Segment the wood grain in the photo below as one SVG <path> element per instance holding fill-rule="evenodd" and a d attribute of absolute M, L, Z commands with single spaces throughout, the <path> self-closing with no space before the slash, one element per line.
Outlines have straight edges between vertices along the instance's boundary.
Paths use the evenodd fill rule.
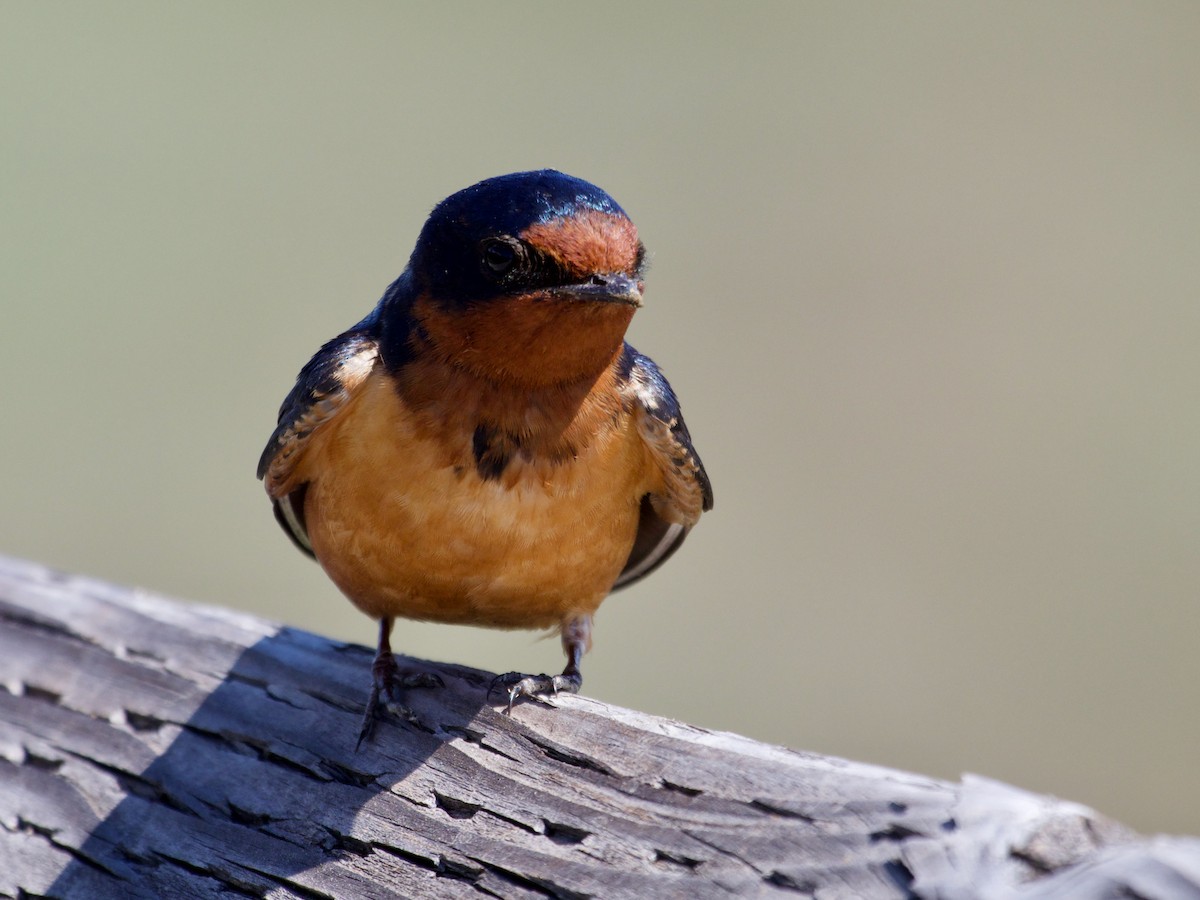
<path fill-rule="evenodd" d="M 959 784 L 763 744 L 575 697 L 519 706 L 508 719 L 485 696 L 491 673 L 431 662 L 447 686 L 410 695 L 427 731 L 405 723 L 380 727 L 374 746 L 353 752 L 369 675 L 371 651 L 226 610 L 192 606 L 0 556 L 0 897 L 657 897 L 804 896 L 824 898 L 1200 897 L 1200 839 L 1141 837 L 1085 808 L 969 775 Z"/>

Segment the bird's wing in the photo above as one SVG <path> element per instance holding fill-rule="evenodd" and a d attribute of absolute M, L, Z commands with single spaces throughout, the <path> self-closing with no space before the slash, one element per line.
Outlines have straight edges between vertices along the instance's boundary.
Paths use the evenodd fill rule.
<path fill-rule="evenodd" d="M 295 385 L 282 404 L 277 425 L 260 458 L 257 472 L 273 502 L 277 520 L 299 549 L 312 557 L 313 552 L 304 520 L 303 503 L 307 483 L 297 483 L 296 468 L 312 435 L 326 423 L 335 418 L 364 382 L 377 363 L 379 355 L 379 345 L 369 318 L 325 344 L 302 369 Z"/>
<path fill-rule="evenodd" d="M 622 588 L 646 576 L 664 562 L 680 545 L 703 511 L 711 509 L 713 502 L 711 483 L 692 442 L 673 390 L 653 361 L 626 344 L 623 361 L 628 373 L 625 390 L 632 401 L 637 428 L 661 474 L 665 486 L 663 492 L 649 494 L 642 499 L 638 532 L 629 558 L 613 589 Z"/>

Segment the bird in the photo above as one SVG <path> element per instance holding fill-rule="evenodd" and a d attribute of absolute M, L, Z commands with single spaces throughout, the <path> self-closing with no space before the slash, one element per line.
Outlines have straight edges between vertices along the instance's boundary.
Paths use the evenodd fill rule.
<path fill-rule="evenodd" d="M 550 168 L 492 177 L 452 194 L 432 208 L 405 268 L 366 317 L 322 346 L 300 372 L 257 465 L 278 523 L 301 551 L 315 559 L 353 605 L 380 624 L 359 748 L 387 712 L 420 723 L 403 700 L 407 689 L 441 685 L 436 674 L 401 671 L 390 650 L 395 617 L 500 628 L 557 629 L 567 661 L 561 675 L 506 673 L 492 684 L 507 692 L 510 716 L 514 702 L 581 690 L 581 660 L 591 646 L 594 615 L 606 596 L 647 576 L 673 554 L 713 501 L 712 485 L 682 416 L 676 395 L 656 364 L 625 341 L 626 330 L 643 302 L 646 251 L 626 211 L 600 187 Z"/>

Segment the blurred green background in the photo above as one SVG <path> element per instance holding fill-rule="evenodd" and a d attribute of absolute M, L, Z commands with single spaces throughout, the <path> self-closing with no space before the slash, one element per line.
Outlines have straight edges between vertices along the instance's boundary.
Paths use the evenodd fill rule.
<path fill-rule="evenodd" d="M 1146 831 L 1200 832 L 1200 181 L 1200 11 L 1198 3 L 350 4 L 4 3 L 0 8 L 0 323 L 4 413 L 0 451 L 0 551 L 202 602 L 236 607 L 337 637 L 371 644 L 375 630 L 279 532 L 253 470 L 282 398 L 316 346 L 366 313 L 404 263 L 428 209 L 449 193 L 495 173 L 552 165 L 600 184 L 628 209 L 653 255 L 646 301 L 630 337 L 670 374 L 716 488 L 716 507 L 668 567 L 603 607 L 585 684 L 591 696 L 758 738 L 952 778 L 970 770 L 1086 803 Z M 557 669 L 559 646 L 533 635 L 400 623 L 395 643 L 411 654 L 505 671 Z"/>

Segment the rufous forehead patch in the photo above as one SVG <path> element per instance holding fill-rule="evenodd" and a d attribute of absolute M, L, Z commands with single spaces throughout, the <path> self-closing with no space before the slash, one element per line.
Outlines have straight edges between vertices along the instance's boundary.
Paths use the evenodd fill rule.
<path fill-rule="evenodd" d="M 553 258 L 569 272 L 584 277 L 596 273 L 621 273 L 632 274 L 636 268 L 640 245 L 636 228 L 627 217 L 594 210 L 583 210 L 571 215 L 536 224 L 524 230 L 520 237 L 539 250 Z"/>

